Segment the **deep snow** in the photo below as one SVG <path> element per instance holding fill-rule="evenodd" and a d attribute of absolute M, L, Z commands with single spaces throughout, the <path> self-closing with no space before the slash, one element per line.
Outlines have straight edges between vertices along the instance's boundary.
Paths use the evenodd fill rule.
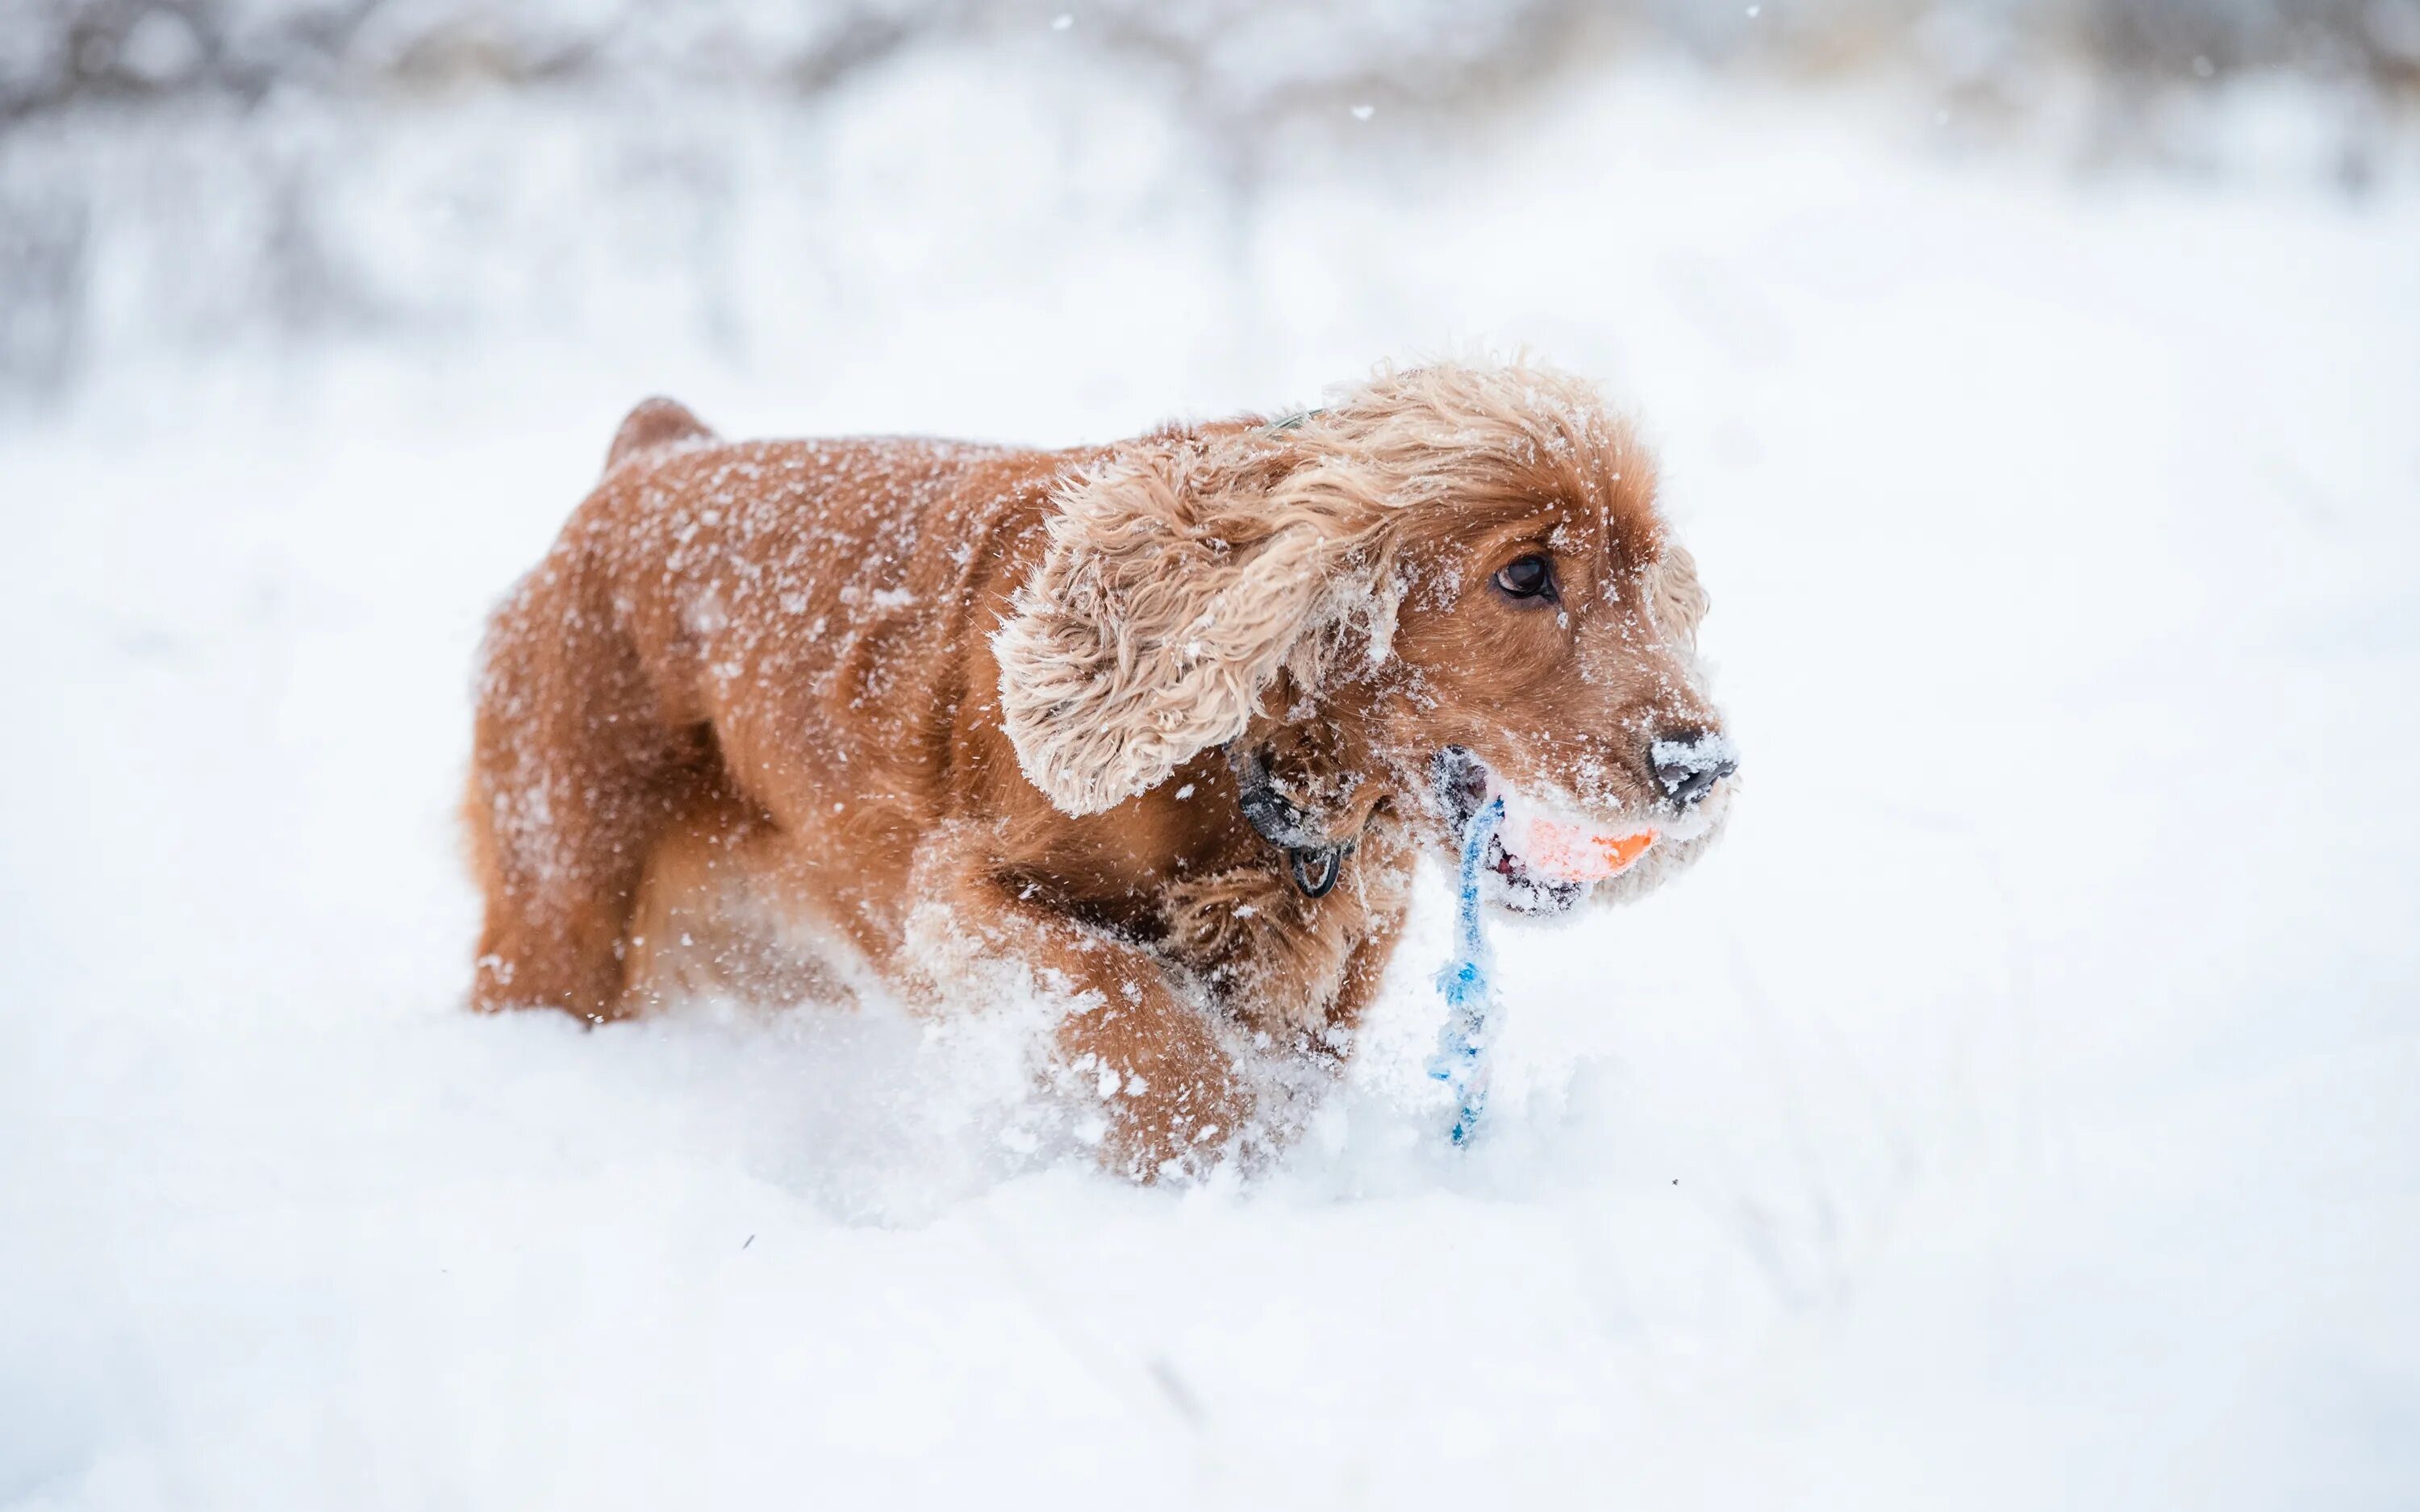
<path fill-rule="evenodd" d="M 2408 1506 L 2420 1500 L 2420 805 L 2409 776 L 2420 665 L 2420 192 L 2401 179 L 2359 201 L 2285 173 L 2071 175 L 2042 150 L 1938 141 L 1888 104 L 1629 74 L 1538 98 L 1450 139 L 1373 121 L 1280 155 L 1268 181 L 1238 189 L 1161 131 L 1141 86 L 947 53 L 910 54 L 809 119 L 725 103 L 683 115 L 725 197 L 705 315 L 657 264 L 687 190 L 597 187 L 620 124 L 577 103 L 471 104 L 356 128 L 365 239 L 393 234 L 397 283 L 455 300 L 459 324 L 280 348 L 239 330 L 216 347 L 116 323 L 80 400 L 3 430 L 0 753 L 0 1504 L 52 1507 L 867 1505 Z M 1472 342 L 1596 374 L 1639 409 L 1715 605 L 1704 633 L 1747 784 L 1723 846 L 1662 896 L 1564 927 L 1495 926 L 1505 1032 L 1483 1146 L 1445 1149 L 1430 1083 L 1448 899 L 1435 877 L 1354 1077 L 1284 1170 L 1253 1185 L 1149 1192 L 1021 1154 L 1013 1026 L 711 1011 L 588 1033 L 552 1015 L 475 1021 L 459 1010 L 473 915 L 452 832 L 478 621 L 583 491 L 623 408 L 666 388 L 731 433 L 911 429 L 1047 442 L 1127 433 L 1170 412 L 1286 405 L 1374 361 Z M 455 182 L 496 218 L 454 240 L 415 221 L 414 186 Z M 2248 104 L 2254 141 L 2291 134 L 2291 98 Z M 180 148 L 140 140 L 94 147 L 96 174 Z"/>

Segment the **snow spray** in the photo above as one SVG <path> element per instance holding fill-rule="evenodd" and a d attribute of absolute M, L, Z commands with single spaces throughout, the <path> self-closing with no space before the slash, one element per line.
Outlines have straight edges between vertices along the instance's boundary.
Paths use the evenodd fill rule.
<path fill-rule="evenodd" d="M 1479 809 L 1466 825 L 1460 864 L 1454 953 L 1435 979 L 1449 1011 L 1435 1054 L 1427 1064 L 1428 1073 L 1453 1090 L 1456 1111 L 1450 1130 L 1450 1141 L 1459 1148 L 1471 1141 L 1483 1110 L 1488 1085 L 1487 1048 L 1495 1006 L 1489 985 L 1490 952 L 1481 929 L 1481 879 L 1485 856 L 1506 811 L 1503 798 L 1497 795 Z"/>

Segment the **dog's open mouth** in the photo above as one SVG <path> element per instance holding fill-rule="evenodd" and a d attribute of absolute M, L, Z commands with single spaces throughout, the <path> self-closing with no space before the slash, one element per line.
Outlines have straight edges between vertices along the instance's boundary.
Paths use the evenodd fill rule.
<path fill-rule="evenodd" d="M 1524 857 L 1506 849 L 1500 837 L 1491 839 L 1484 865 L 1499 881 L 1489 900 L 1518 913 L 1539 915 L 1560 914 L 1576 906 L 1590 890 L 1590 883 L 1548 880 L 1533 874 Z"/>
<path fill-rule="evenodd" d="M 1653 847 L 1659 833 L 1652 825 L 1619 833 L 1544 807 L 1497 780 L 1473 753 L 1458 746 L 1441 752 L 1435 763 L 1435 785 L 1442 808 L 1457 832 L 1464 831 L 1490 797 L 1502 799 L 1505 814 L 1482 858 L 1483 871 L 1497 879 L 1489 900 L 1518 913 L 1546 915 L 1565 912 L 1583 901 L 1597 884 L 1629 870 Z"/>

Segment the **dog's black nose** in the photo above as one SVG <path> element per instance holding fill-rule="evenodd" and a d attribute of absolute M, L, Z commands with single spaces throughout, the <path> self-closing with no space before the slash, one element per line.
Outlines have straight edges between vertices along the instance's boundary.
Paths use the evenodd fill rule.
<path fill-rule="evenodd" d="M 1726 735 L 1698 727 L 1683 727 L 1660 732 L 1650 747 L 1650 765 L 1668 800 L 1680 809 L 1691 808 L 1710 793 L 1718 782 L 1737 770 L 1737 754 Z"/>

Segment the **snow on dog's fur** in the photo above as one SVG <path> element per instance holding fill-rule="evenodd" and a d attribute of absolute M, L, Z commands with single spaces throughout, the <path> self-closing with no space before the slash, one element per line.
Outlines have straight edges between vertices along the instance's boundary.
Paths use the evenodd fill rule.
<path fill-rule="evenodd" d="M 908 440 L 724 443 L 669 401 L 649 401 L 624 423 L 603 481 L 494 619 L 467 810 L 488 904 L 473 1001 L 617 1016 L 677 990 L 789 995 L 860 970 L 939 1006 L 981 1001 L 1000 964 L 1064 1000 L 1056 1053 L 1104 1091 L 1110 1163 L 1142 1176 L 1206 1161 L 1254 1122 L 1238 1055 L 1339 1065 L 1394 947 L 1418 852 L 1452 853 L 1459 824 L 1491 790 L 1527 796 L 1589 826 L 1657 833 L 1652 849 L 1594 894 L 1629 896 L 1665 877 L 1708 843 L 1730 799 L 1731 760 L 1694 658 L 1704 594 L 1656 509 L 1651 459 L 1586 383 L 1539 367 L 1446 364 L 1380 375 L 1304 415 L 1176 426 L 1112 446 L 1053 454 Z M 1539 874 L 1501 845 L 1490 856 L 1499 902 L 1532 913 L 1570 909 L 1590 887 Z M 821 938 L 848 970 L 791 959 Z"/>

